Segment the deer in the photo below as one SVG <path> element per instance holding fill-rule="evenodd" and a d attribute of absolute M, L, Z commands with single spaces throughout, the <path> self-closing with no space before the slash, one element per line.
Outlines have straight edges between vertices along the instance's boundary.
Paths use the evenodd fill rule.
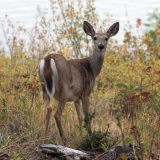
<path fill-rule="evenodd" d="M 46 120 L 45 135 L 47 135 L 48 127 L 51 114 L 52 110 L 52 106 L 50 104 L 50 99 L 53 98 L 58 101 L 58 106 L 54 116 L 59 133 L 63 144 L 65 145 L 67 144 L 66 140 L 62 126 L 61 119 L 62 113 L 67 102 L 73 101 L 77 114 L 79 123 L 81 128 L 83 121 L 83 117 L 80 111 L 80 102 L 82 102 L 82 106 L 84 115 L 89 112 L 89 97 L 94 88 L 95 80 L 101 71 L 103 65 L 107 44 L 110 38 L 110 37 L 114 36 L 118 33 L 119 29 L 119 21 L 110 26 L 106 33 L 96 33 L 92 25 L 88 21 L 84 21 L 83 26 L 84 32 L 92 38 L 93 42 L 93 53 L 88 57 L 80 59 L 74 59 L 66 60 L 64 56 L 54 53 L 47 55 L 40 63 L 39 70 L 39 74 L 40 80 L 42 84 L 43 99 L 46 106 Z"/>

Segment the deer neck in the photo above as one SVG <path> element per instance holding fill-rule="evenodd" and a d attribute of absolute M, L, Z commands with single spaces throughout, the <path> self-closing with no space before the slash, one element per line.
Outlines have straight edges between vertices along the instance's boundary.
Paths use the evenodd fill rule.
<path fill-rule="evenodd" d="M 95 77 L 97 77 L 99 74 L 102 68 L 103 64 L 105 51 L 98 51 L 94 50 L 92 55 L 89 57 L 89 61 L 91 66 L 91 68 Z"/>

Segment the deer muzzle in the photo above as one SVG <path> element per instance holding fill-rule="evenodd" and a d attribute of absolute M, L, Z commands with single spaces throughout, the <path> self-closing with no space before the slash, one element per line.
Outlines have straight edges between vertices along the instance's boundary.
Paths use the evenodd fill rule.
<path fill-rule="evenodd" d="M 104 47 L 104 45 L 103 44 L 99 44 L 98 47 L 101 51 Z"/>

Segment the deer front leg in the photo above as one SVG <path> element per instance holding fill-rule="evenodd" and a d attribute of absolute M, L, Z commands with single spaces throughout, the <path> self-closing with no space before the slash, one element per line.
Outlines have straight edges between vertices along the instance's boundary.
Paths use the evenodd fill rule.
<path fill-rule="evenodd" d="M 59 101 L 57 110 L 54 116 L 56 121 L 57 126 L 59 131 L 60 137 L 61 135 L 62 143 L 66 146 L 67 145 L 63 130 L 62 128 L 61 119 L 62 112 L 66 103 L 66 99 L 65 98 L 61 98 Z"/>
<path fill-rule="evenodd" d="M 87 130 L 88 134 L 92 133 L 91 132 L 91 123 L 89 111 L 89 96 L 83 95 L 82 98 L 82 103 L 84 115 L 84 124 L 85 122 L 84 126 Z"/>
<path fill-rule="evenodd" d="M 79 100 L 74 101 L 74 103 L 78 117 L 79 122 L 80 126 L 80 129 L 82 129 L 82 123 L 83 119 L 81 114 L 80 105 L 80 100 L 78 99 Z"/>

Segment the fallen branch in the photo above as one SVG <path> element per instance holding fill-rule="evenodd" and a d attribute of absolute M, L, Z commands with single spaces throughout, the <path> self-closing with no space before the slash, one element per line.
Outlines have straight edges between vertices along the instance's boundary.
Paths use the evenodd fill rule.
<path fill-rule="evenodd" d="M 67 160 L 89 160 L 93 159 L 93 158 L 92 154 L 89 154 L 83 151 L 76 150 L 74 149 L 59 145 L 49 144 L 44 144 L 40 146 L 42 150 L 42 153 L 48 154 L 52 156 L 52 157 L 61 158 L 63 157 L 64 158 Z"/>

